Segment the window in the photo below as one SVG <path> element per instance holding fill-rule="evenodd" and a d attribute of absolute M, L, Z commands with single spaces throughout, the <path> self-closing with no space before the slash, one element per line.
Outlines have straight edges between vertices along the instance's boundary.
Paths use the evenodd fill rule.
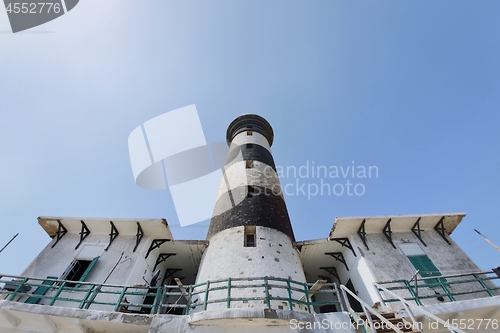
<path fill-rule="evenodd" d="M 252 131 L 247 131 L 247 136 L 251 136 L 252 135 Z"/>
<path fill-rule="evenodd" d="M 247 196 L 245 197 L 249 198 L 253 197 L 255 195 L 255 191 L 254 186 L 248 185 L 247 188 Z"/>
<path fill-rule="evenodd" d="M 442 276 L 442 275 L 438 269 L 420 247 L 418 244 L 412 243 L 403 243 L 398 245 L 403 253 L 407 256 L 409 260 L 415 268 L 415 269 L 420 271 L 419 274 L 422 278 Z M 440 281 L 445 279 L 428 279 L 424 280 L 427 286 L 432 287 L 436 287 L 440 286 Z"/>
<path fill-rule="evenodd" d="M 247 143 L 246 145 L 246 149 L 253 149 L 253 144 L 251 143 Z"/>
<path fill-rule="evenodd" d="M 364 310 L 363 309 L 359 301 L 356 300 L 351 294 L 347 293 L 347 297 L 351 306 L 354 311 L 358 312 L 362 312 Z M 351 280 L 349 279 L 345 285 L 350 291 L 357 295 L 358 293 L 354 287 L 354 286 Z"/>
<path fill-rule="evenodd" d="M 253 168 L 253 160 L 246 160 L 246 167 L 247 169 L 252 168 Z"/>
<path fill-rule="evenodd" d="M 246 237 L 246 247 L 255 247 L 255 235 L 253 234 L 247 234 Z"/>
<path fill-rule="evenodd" d="M 244 247 L 256 247 L 256 227 L 254 226 L 244 226 Z"/>
<path fill-rule="evenodd" d="M 409 256 L 408 258 L 412 264 L 416 268 L 414 269 L 420 270 L 420 275 L 422 278 L 433 277 L 442 275 L 437 268 L 428 257 L 427 255 L 422 255 L 418 256 Z M 432 287 L 436 287 L 440 286 L 440 279 L 426 279 L 425 282 L 427 286 Z"/>
<path fill-rule="evenodd" d="M 92 260 L 83 260 L 75 259 L 66 270 L 62 275 L 60 279 L 62 280 L 79 281 L 85 281 L 85 280 L 92 269 L 95 265 L 99 257 L 97 257 Z M 68 283 L 67 286 L 74 287 L 79 287 L 79 285 L 72 283 Z"/>

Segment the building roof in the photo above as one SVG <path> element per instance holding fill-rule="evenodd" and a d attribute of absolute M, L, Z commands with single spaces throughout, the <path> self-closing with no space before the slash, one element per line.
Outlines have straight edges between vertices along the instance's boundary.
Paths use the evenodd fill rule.
<path fill-rule="evenodd" d="M 433 229 L 436 225 L 443 217 L 443 224 L 446 232 L 449 236 L 453 232 L 466 214 L 464 213 L 445 213 L 441 214 L 431 214 L 409 215 L 378 216 L 360 217 L 336 217 L 330 233 L 329 238 L 341 238 L 346 237 L 350 234 L 357 233 L 363 221 L 366 221 L 364 226 L 366 234 L 377 233 L 381 233 L 389 220 L 391 220 L 391 232 L 410 232 L 418 219 L 421 229 L 427 230 Z"/>
<path fill-rule="evenodd" d="M 294 244 L 299 251 L 306 275 L 309 280 L 317 278 L 321 276 L 325 277 L 337 274 L 334 267 L 340 265 L 345 265 L 348 270 L 348 263 L 343 262 L 345 256 L 338 254 L 344 251 L 355 252 L 348 238 L 355 235 L 357 240 L 361 241 L 359 234 L 364 220 L 364 232 L 367 234 L 382 234 L 389 220 L 392 233 L 412 232 L 418 220 L 421 231 L 428 230 L 432 230 L 442 221 L 445 234 L 451 234 L 461 221 L 466 213 L 447 213 L 445 214 L 402 215 L 386 216 L 358 217 L 337 217 L 331 230 L 327 238 L 295 242 Z"/>
<path fill-rule="evenodd" d="M 80 233 L 82 228 L 82 220 L 92 234 L 102 234 L 109 235 L 111 226 L 112 221 L 121 236 L 136 236 L 138 227 L 137 223 L 139 223 L 143 232 L 145 237 L 161 238 L 166 239 L 173 239 L 171 232 L 166 219 L 138 219 L 110 218 L 58 217 L 38 217 L 38 222 L 51 238 L 55 237 L 59 226 L 59 222 L 67 229 L 68 233 Z"/>

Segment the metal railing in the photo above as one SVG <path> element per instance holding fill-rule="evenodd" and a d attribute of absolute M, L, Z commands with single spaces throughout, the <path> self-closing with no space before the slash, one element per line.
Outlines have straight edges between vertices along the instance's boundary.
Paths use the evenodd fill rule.
<path fill-rule="evenodd" d="M 314 291 L 315 295 L 321 294 L 328 295 L 329 301 L 315 301 L 309 289 L 314 285 L 310 283 L 304 283 L 288 279 L 272 277 L 256 277 L 252 278 L 232 278 L 209 281 L 189 286 L 187 290 L 187 302 L 193 304 L 192 309 L 200 308 L 205 311 L 210 304 L 226 303 L 226 308 L 230 308 L 235 305 L 251 301 L 264 302 L 267 308 L 272 308 L 273 301 L 280 301 L 288 306 L 288 309 L 293 310 L 297 306 L 303 306 L 309 313 L 314 312 L 314 306 L 334 305 L 343 311 L 343 306 L 339 299 L 339 293 L 336 283 L 325 283 L 324 287 L 330 288 Z M 252 289 L 252 293 L 256 295 L 251 297 L 244 295 L 236 298 L 237 291 L 243 289 Z M 191 303 L 195 298 L 200 300 L 200 303 Z M 281 294 L 286 296 L 273 296 L 273 294 Z M 214 292 L 220 292 L 215 295 Z"/>
<path fill-rule="evenodd" d="M 401 302 L 412 323 L 412 327 L 422 331 L 422 327 L 421 323 L 416 320 L 414 311 L 442 325 L 442 327 L 446 328 L 452 333 L 467 333 L 460 329 L 448 321 L 445 321 L 442 319 L 425 310 L 420 306 L 415 305 L 410 303 L 409 302 L 393 292 L 379 285 L 375 284 L 376 288 L 380 291 L 382 291 L 394 297 L 397 301 Z"/>
<path fill-rule="evenodd" d="M 461 274 L 443 276 L 420 278 L 414 277 L 413 281 L 409 280 L 398 280 L 379 282 L 375 285 L 382 286 L 387 290 L 395 292 L 401 291 L 410 296 L 403 296 L 406 301 L 413 301 L 418 305 L 423 305 L 422 300 L 427 299 L 437 299 L 443 302 L 446 298 L 451 302 L 455 302 L 460 296 L 467 295 L 474 295 L 478 298 L 489 297 L 500 295 L 500 287 L 491 281 L 500 279 L 493 270 L 488 272 L 477 272 Z M 387 303 L 394 302 L 398 302 L 399 298 L 389 297 L 381 293 L 382 300 Z M 422 294 L 421 290 L 426 290 L 429 295 Z M 379 289 L 379 292 L 383 290 Z"/>
<path fill-rule="evenodd" d="M 186 314 L 194 310 L 206 310 L 210 304 L 225 304 L 224 308 L 243 307 L 243 303 L 254 301 L 260 302 L 267 308 L 283 309 L 285 303 L 291 311 L 300 306 L 310 313 L 314 312 L 314 307 L 319 307 L 325 305 L 335 305 L 339 311 L 344 311 L 343 305 L 340 301 L 338 286 L 334 283 L 326 283 L 322 289 L 311 292 L 310 289 L 313 284 L 304 283 L 292 280 L 272 277 L 238 278 L 209 281 L 193 285 L 167 285 L 163 286 L 98 284 L 89 282 L 24 277 L 9 275 L 0 275 L 0 285 L 4 286 L 0 290 L 0 299 L 25 303 L 88 309 L 150 314 L 161 313 Z M 315 301 L 315 298 L 325 298 L 329 300 Z M 247 289 L 243 294 L 238 291 Z M 323 293 L 324 297 L 317 297 Z"/>
<path fill-rule="evenodd" d="M 380 324 L 381 328 L 388 328 L 392 329 L 395 333 L 404 333 L 401 329 L 392 323 L 374 308 L 370 306 L 349 289 L 343 285 L 340 286 L 342 292 L 347 303 L 348 311 L 352 317 L 358 325 L 363 327 L 364 331 L 368 332 L 377 333 L 377 328 L 373 320 L 372 315 L 378 318 L 383 324 Z M 347 294 L 354 298 L 360 305 L 366 317 L 366 320 L 361 319 L 359 315 L 356 311 L 352 309 Z"/>

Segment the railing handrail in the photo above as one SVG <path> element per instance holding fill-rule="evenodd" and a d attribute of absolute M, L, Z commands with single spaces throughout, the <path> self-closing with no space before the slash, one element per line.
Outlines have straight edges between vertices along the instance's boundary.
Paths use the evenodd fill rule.
<path fill-rule="evenodd" d="M 246 300 L 265 300 L 268 308 L 272 301 L 287 301 L 292 311 L 294 305 L 306 306 L 306 311 L 311 312 L 313 306 L 329 305 L 333 304 L 342 306 L 341 299 L 335 283 L 324 283 L 326 287 L 332 286 L 330 290 L 318 290 L 314 293 L 333 294 L 333 298 L 322 301 L 312 301 L 309 296 L 309 288 L 315 284 L 292 280 L 291 278 L 261 277 L 232 278 L 222 279 L 184 286 L 189 291 L 188 295 L 182 291 L 179 285 L 165 285 L 161 286 L 104 284 L 81 281 L 73 281 L 50 278 L 26 277 L 14 275 L 0 274 L 0 283 L 9 284 L 12 288 L 0 290 L 0 294 L 8 295 L 9 300 L 19 300 L 26 301 L 25 296 L 33 301 L 38 302 L 43 299 L 52 305 L 57 302 L 77 302 L 79 308 L 89 308 L 91 304 L 99 305 L 112 306 L 114 310 L 130 307 L 138 307 L 145 311 L 152 313 L 159 313 L 166 308 L 185 308 L 187 313 L 198 306 L 202 306 L 206 309 L 206 304 L 218 303 L 226 301 L 230 309 L 231 302 L 240 302 Z M 268 294 L 264 297 L 260 296 L 256 297 L 245 295 L 239 297 L 231 296 L 230 289 L 255 288 L 284 289 L 288 297 Z M 154 296 L 154 304 L 130 304 L 125 297 L 137 296 L 141 297 Z M 227 297 L 222 299 L 205 296 L 210 292 L 228 290 Z M 40 287 L 47 288 L 41 295 L 30 291 L 23 286 Z M 109 301 L 100 301 L 95 297 L 106 294 L 112 297 Z M 202 302 L 196 303 L 191 300 L 194 295 L 202 296 Z M 295 293 L 301 293 L 306 295 L 306 301 L 301 300 Z M 188 304 L 177 304 L 184 296 Z M 65 295 L 61 292 L 75 292 L 75 294 Z M 173 302 L 172 296 L 177 300 Z"/>
<path fill-rule="evenodd" d="M 408 314 L 412 319 L 414 325 L 416 324 L 414 320 L 414 314 L 412 313 L 412 309 L 416 309 L 424 315 L 438 322 L 449 329 L 451 333 L 452 332 L 461 333 L 466 333 L 466 332 L 447 322 L 429 312 L 425 310 L 420 306 L 414 305 L 408 302 L 403 298 L 391 291 L 386 288 L 381 286 L 374 282 L 375 287 L 389 293 L 392 297 L 396 297 L 404 305 L 408 312 Z"/>
<path fill-rule="evenodd" d="M 78 284 L 85 285 L 100 285 L 103 287 L 110 287 L 121 288 L 125 287 L 130 288 L 153 288 L 145 284 L 127 285 L 122 285 L 108 284 L 91 282 L 67 280 L 47 278 L 43 278 L 31 277 L 11 275 L 4 274 L 0 274 L 0 283 L 19 282 L 17 281 L 1 281 L 1 279 L 5 277 L 8 278 L 20 279 L 35 280 L 41 281 L 62 282 Z"/>
<path fill-rule="evenodd" d="M 397 333 L 405 333 L 397 327 L 380 314 L 379 312 L 370 306 L 345 286 L 341 285 L 340 287 L 343 292 L 349 293 L 354 299 L 360 303 L 371 325 L 370 329 L 375 333 L 377 332 L 376 328 L 373 325 L 370 314 L 374 314 L 378 318 Z M 347 297 L 345 299 L 349 308 L 351 315 L 357 314 L 352 308 Z"/>
<path fill-rule="evenodd" d="M 381 282 L 376 282 L 377 285 L 385 285 L 388 290 L 395 291 L 409 291 L 411 298 L 406 297 L 405 301 L 414 301 L 418 305 L 422 305 L 421 300 L 430 298 L 447 297 L 451 302 L 455 302 L 457 296 L 472 294 L 479 294 L 485 292 L 491 297 L 495 296 L 496 291 L 500 290 L 500 288 L 492 281 L 500 279 L 493 270 L 488 272 L 472 272 L 460 274 L 435 276 L 416 279 L 414 283 L 407 280 L 397 280 Z M 421 288 L 441 288 L 444 292 L 433 295 L 428 295 L 422 296 L 417 292 Z M 475 288 L 470 288 L 466 291 L 454 291 L 449 288 L 456 285 L 471 284 L 478 283 Z M 397 301 L 397 299 L 387 299 L 382 297 L 383 301 L 388 303 Z M 496 274 L 493 276 L 488 276 L 488 274 Z"/>
<path fill-rule="evenodd" d="M 427 277 L 422 277 L 418 278 L 419 281 L 426 280 L 430 280 L 440 278 L 451 278 L 468 276 L 472 276 L 476 274 L 478 275 L 480 274 L 484 275 L 491 274 L 497 274 L 493 271 L 480 271 L 478 272 L 471 272 L 458 274 L 446 275 Z M 400 279 L 399 280 L 395 280 L 383 281 L 376 282 L 376 284 L 381 284 L 398 283 L 410 280 Z M 489 278 L 490 280 L 495 279 L 500 279 L 500 277 L 496 276 Z"/>

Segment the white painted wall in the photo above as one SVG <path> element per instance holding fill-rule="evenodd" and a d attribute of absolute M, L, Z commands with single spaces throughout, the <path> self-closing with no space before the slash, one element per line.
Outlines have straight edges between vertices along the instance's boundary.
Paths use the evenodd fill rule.
<path fill-rule="evenodd" d="M 217 196 L 217 200 L 223 195 L 229 191 L 242 186 L 250 185 L 264 187 L 270 189 L 272 193 L 278 195 L 283 198 L 282 190 L 280 184 L 279 179 L 276 173 L 271 167 L 264 163 L 257 161 L 253 161 L 253 167 L 249 168 L 246 168 L 246 161 L 241 161 L 231 165 L 224 170 L 224 176 L 221 181 Z M 219 212 L 214 212 L 214 216 L 220 214 Z"/>
<path fill-rule="evenodd" d="M 213 236 L 208 247 L 203 256 L 197 278 L 197 283 L 222 279 L 230 278 L 262 277 L 266 276 L 284 278 L 290 277 L 293 281 L 306 282 L 298 252 L 292 245 L 290 238 L 281 232 L 274 229 L 256 226 L 256 247 L 244 247 L 244 226 L 224 230 Z M 263 288 L 247 288 L 245 289 L 232 289 L 232 297 L 264 297 Z M 238 302 L 233 302 L 230 307 L 267 307 L 263 301 L 248 301 L 248 303 Z M 210 293 L 209 300 L 227 297 L 227 290 Z M 274 296 L 288 297 L 287 290 L 274 288 L 269 292 Z M 288 303 L 280 301 L 273 301 L 271 307 L 277 309 L 281 308 L 288 309 Z M 215 303 L 208 306 L 207 310 L 226 308 L 226 303 Z M 302 297 L 302 293 L 294 292 L 292 297 L 298 299 Z M 303 307 L 296 306 L 293 310 L 306 311 Z M 200 295 L 200 302 L 204 300 L 204 295 Z M 196 311 L 202 311 L 198 307 Z"/>

